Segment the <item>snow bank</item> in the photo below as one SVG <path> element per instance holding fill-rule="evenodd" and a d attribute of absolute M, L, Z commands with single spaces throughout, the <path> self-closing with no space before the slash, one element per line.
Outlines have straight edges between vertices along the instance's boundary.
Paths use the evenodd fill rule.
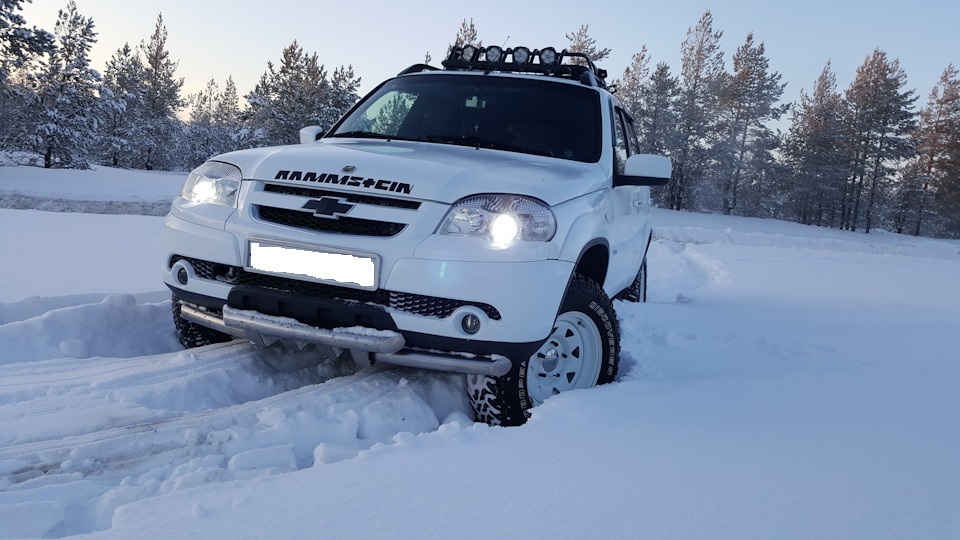
<path fill-rule="evenodd" d="M 37 317 L 0 326 L 0 343 L 7 345 L 0 364 L 32 360 L 41 360 L 66 357 L 85 358 L 96 356 L 125 357 L 144 356 L 175 351 L 181 348 L 174 332 L 170 326 L 170 302 L 155 304 L 139 304 L 133 295 L 113 295 L 98 303 L 51 310 Z"/>
<path fill-rule="evenodd" d="M 101 214 L 118 214 L 164 216 L 170 211 L 170 201 L 150 202 L 122 201 L 98 201 L 26 196 L 17 193 L 7 194 L 0 193 L 0 208 L 17 209 L 29 209 L 53 212 L 71 212 Z"/>
<path fill-rule="evenodd" d="M 95 294 L 127 293 L 134 294 L 155 292 L 164 289 L 160 277 L 162 265 L 161 234 L 162 218 L 142 216 L 117 216 L 0 209 L 0 248 L 3 252 L 0 268 L 0 302 L 20 301 L 32 297 L 54 297 Z M 10 320 L 3 316 L 0 320 Z"/>
<path fill-rule="evenodd" d="M 98 166 L 93 166 L 91 170 L 66 170 L 27 166 L 0 166 L 0 195 L 16 194 L 32 198 L 82 201 L 155 203 L 172 201 L 180 191 L 187 173 L 129 170 Z"/>

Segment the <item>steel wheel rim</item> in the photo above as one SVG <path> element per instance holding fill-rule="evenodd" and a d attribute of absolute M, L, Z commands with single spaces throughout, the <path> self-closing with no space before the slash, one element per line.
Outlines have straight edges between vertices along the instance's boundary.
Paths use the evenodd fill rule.
<path fill-rule="evenodd" d="M 551 396 L 569 390 L 595 387 L 600 372 L 602 349 L 602 341 L 598 327 L 591 318 L 581 312 L 565 312 L 558 317 L 551 334 L 529 360 L 526 374 L 527 388 L 534 405 L 539 405 Z"/>

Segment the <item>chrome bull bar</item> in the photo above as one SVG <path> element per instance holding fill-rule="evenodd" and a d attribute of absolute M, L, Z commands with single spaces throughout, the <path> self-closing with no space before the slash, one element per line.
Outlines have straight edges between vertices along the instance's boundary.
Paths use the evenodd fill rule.
<path fill-rule="evenodd" d="M 352 351 L 357 363 L 363 365 L 372 356 L 373 361 L 380 363 L 441 371 L 498 376 L 507 374 L 512 366 L 511 360 L 501 356 L 483 360 L 464 353 L 428 352 L 405 350 L 405 339 L 399 332 L 381 331 L 361 327 L 326 329 L 314 327 L 289 318 L 268 316 L 255 311 L 235 309 L 224 305 L 222 318 L 213 313 L 181 301 L 181 318 L 239 338 L 247 339 L 257 345 L 267 347 L 279 342 L 288 348 L 296 350 L 305 348 L 309 343 Z"/>

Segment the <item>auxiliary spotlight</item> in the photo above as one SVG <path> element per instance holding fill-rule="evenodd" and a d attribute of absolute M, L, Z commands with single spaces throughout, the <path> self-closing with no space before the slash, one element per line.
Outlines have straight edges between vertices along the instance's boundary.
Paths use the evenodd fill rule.
<path fill-rule="evenodd" d="M 526 63 L 530 60 L 531 56 L 529 48 L 524 47 L 517 47 L 513 49 L 512 56 L 513 62 L 518 64 L 522 64 Z"/>
<path fill-rule="evenodd" d="M 486 56 L 486 61 L 492 63 L 499 63 L 503 58 L 503 49 L 498 46 L 492 46 L 486 48 L 485 52 Z"/>
<path fill-rule="evenodd" d="M 552 47 L 548 47 L 541 50 L 539 54 L 540 62 L 542 65 L 555 66 L 559 58 L 556 50 Z"/>
<path fill-rule="evenodd" d="M 463 61 L 468 62 L 474 62 L 477 58 L 479 54 L 479 50 L 472 45 L 467 45 L 462 48 L 462 53 L 461 51 Z"/>

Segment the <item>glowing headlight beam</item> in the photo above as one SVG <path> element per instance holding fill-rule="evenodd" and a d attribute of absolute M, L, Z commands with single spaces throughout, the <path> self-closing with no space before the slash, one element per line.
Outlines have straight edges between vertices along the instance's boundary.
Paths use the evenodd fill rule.
<path fill-rule="evenodd" d="M 521 227 L 518 219 L 513 214 L 500 214 L 494 218 L 490 226 L 491 239 L 494 247 L 508 247 L 514 243 L 519 237 L 521 231 Z"/>

